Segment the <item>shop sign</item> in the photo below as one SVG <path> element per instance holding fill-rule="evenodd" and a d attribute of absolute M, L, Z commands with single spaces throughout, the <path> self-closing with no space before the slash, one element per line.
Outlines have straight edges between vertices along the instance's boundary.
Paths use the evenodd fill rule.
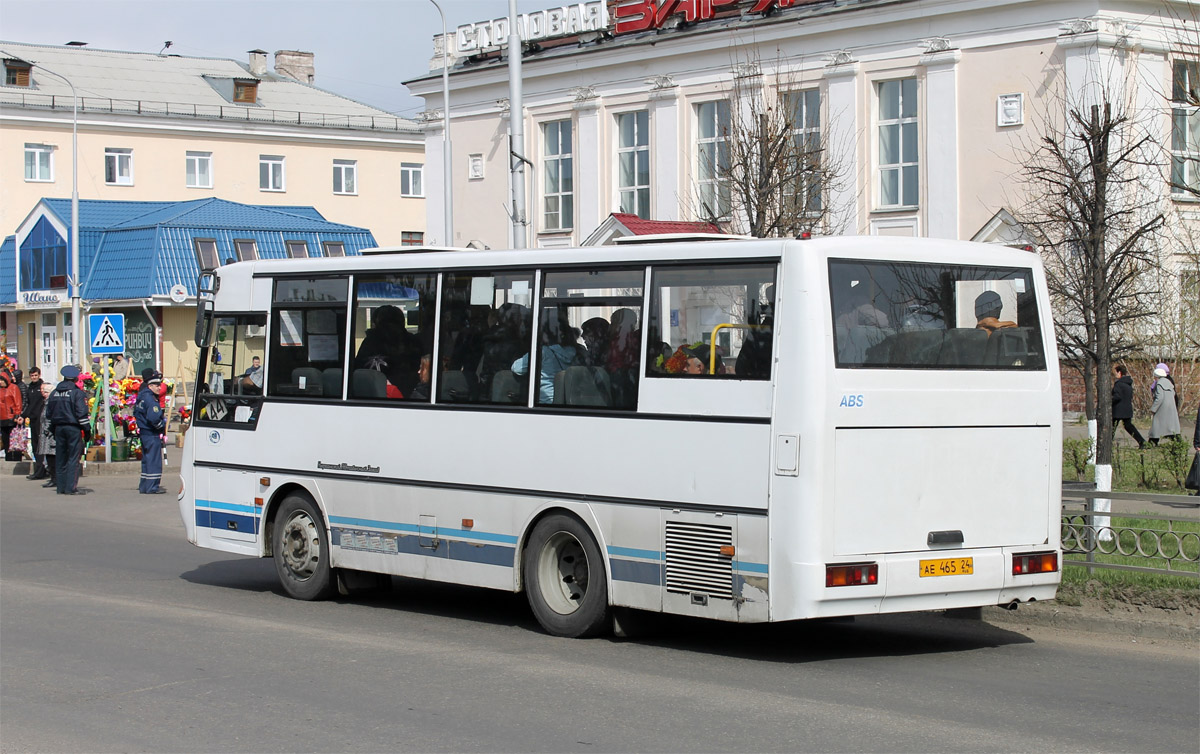
<path fill-rule="evenodd" d="M 125 355 L 131 366 L 131 374 L 139 374 L 142 369 L 157 366 L 157 347 L 154 324 L 146 318 L 144 312 L 137 311 L 127 313 L 125 319 Z"/>
<path fill-rule="evenodd" d="M 525 42 L 572 35 L 584 32 L 606 30 L 609 22 L 606 0 L 591 1 L 517 15 L 518 37 Z M 510 33 L 508 17 L 483 22 L 461 25 L 456 30 L 456 46 L 458 54 L 469 54 L 491 47 L 506 45 Z"/>
<path fill-rule="evenodd" d="M 67 303 L 67 294 L 63 291 L 44 290 L 42 291 L 28 291 L 22 292 L 19 300 L 22 308 L 28 309 L 51 308 L 60 308 Z"/>
<path fill-rule="evenodd" d="M 764 13 L 774 8 L 787 9 L 806 0 L 620 0 L 614 8 L 615 33 L 620 34 L 662 28 L 671 16 L 682 15 L 683 21 L 690 22 L 709 20 L 721 9 L 741 5 L 746 5 L 745 13 Z"/>

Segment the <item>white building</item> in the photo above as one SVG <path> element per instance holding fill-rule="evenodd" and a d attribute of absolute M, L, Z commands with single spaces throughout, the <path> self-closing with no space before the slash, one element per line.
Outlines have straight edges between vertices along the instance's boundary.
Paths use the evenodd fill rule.
<path fill-rule="evenodd" d="M 523 18 L 524 143 L 514 149 L 527 158 L 528 247 L 580 244 L 614 211 L 661 220 L 695 220 L 702 200 L 720 195 L 721 172 L 706 169 L 702 155 L 721 148 L 723 120 L 748 107 L 745 91 L 799 97 L 808 111 L 805 123 L 843 168 L 844 179 L 821 197 L 840 221 L 828 231 L 1015 242 L 1021 239 L 1007 218 L 1024 200 L 1017 174 L 1043 123 L 1062 120 L 1066 101 L 1085 105 L 1111 82 L 1121 83 L 1166 149 L 1182 183 L 1200 187 L 1200 118 L 1191 107 L 1169 101 L 1174 76 L 1196 77 L 1195 63 L 1176 59 L 1178 17 L 1191 17 L 1191 5 L 1171 0 L 648 0 L 609 0 L 556 8 Z M 427 170 L 427 225 L 429 241 L 459 245 L 478 240 L 492 247 L 511 246 L 507 57 L 496 43 L 506 39 L 507 21 L 484 21 L 459 28 L 450 41 L 450 109 L 453 152 L 454 238 L 445 238 L 440 170 Z M 436 38 L 430 73 L 405 83 L 427 102 L 426 153 L 429 166 L 442 165 L 441 39 Z M 1184 222 L 1196 222 L 1195 198 L 1163 181 L 1162 190 Z"/>

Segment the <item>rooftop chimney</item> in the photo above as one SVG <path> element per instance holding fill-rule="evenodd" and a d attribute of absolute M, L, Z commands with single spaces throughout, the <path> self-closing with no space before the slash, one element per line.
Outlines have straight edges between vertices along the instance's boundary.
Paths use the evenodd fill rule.
<path fill-rule="evenodd" d="M 281 50 L 275 52 L 275 73 L 290 78 L 301 83 L 312 84 L 315 78 L 314 53 L 291 50 Z"/>
<path fill-rule="evenodd" d="M 267 72 L 267 51 L 259 49 L 255 49 L 248 51 L 249 59 L 249 70 L 252 75 L 257 76 L 264 76 Z"/>

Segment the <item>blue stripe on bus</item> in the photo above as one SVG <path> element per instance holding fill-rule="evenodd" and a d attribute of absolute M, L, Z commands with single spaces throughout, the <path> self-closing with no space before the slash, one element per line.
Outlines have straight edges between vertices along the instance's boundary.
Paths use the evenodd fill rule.
<path fill-rule="evenodd" d="M 196 510 L 196 522 L 197 526 L 217 529 L 223 531 L 234 531 L 253 535 L 255 531 L 255 519 L 250 516 L 242 516 L 218 511 Z M 234 523 L 234 527 L 229 526 L 230 522 Z"/>
<path fill-rule="evenodd" d="M 608 546 L 607 551 L 610 556 L 616 556 L 637 558 L 658 561 L 662 559 L 662 554 L 658 551 L 612 546 Z"/>
<path fill-rule="evenodd" d="M 755 563 L 740 561 L 733 561 L 733 567 L 735 571 L 766 574 L 768 573 L 768 568 L 767 564 Z"/>
<path fill-rule="evenodd" d="M 197 499 L 195 504 L 197 508 L 202 507 L 252 514 L 257 517 L 261 515 L 261 508 L 255 506 Z"/>
<path fill-rule="evenodd" d="M 660 586 L 663 582 L 663 565 L 659 563 L 652 563 L 611 558 L 610 565 L 612 576 L 615 581 L 621 581 L 639 583 Z"/>

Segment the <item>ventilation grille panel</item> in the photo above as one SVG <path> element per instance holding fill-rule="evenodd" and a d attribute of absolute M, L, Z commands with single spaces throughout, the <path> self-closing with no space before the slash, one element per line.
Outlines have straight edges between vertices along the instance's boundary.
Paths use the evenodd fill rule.
<path fill-rule="evenodd" d="M 733 573 L 732 558 L 720 554 L 720 547 L 733 545 L 732 527 L 690 523 L 666 523 L 665 572 L 666 587 L 669 592 L 682 593 L 703 593 L 715 598 L 732 599 Z"/>

